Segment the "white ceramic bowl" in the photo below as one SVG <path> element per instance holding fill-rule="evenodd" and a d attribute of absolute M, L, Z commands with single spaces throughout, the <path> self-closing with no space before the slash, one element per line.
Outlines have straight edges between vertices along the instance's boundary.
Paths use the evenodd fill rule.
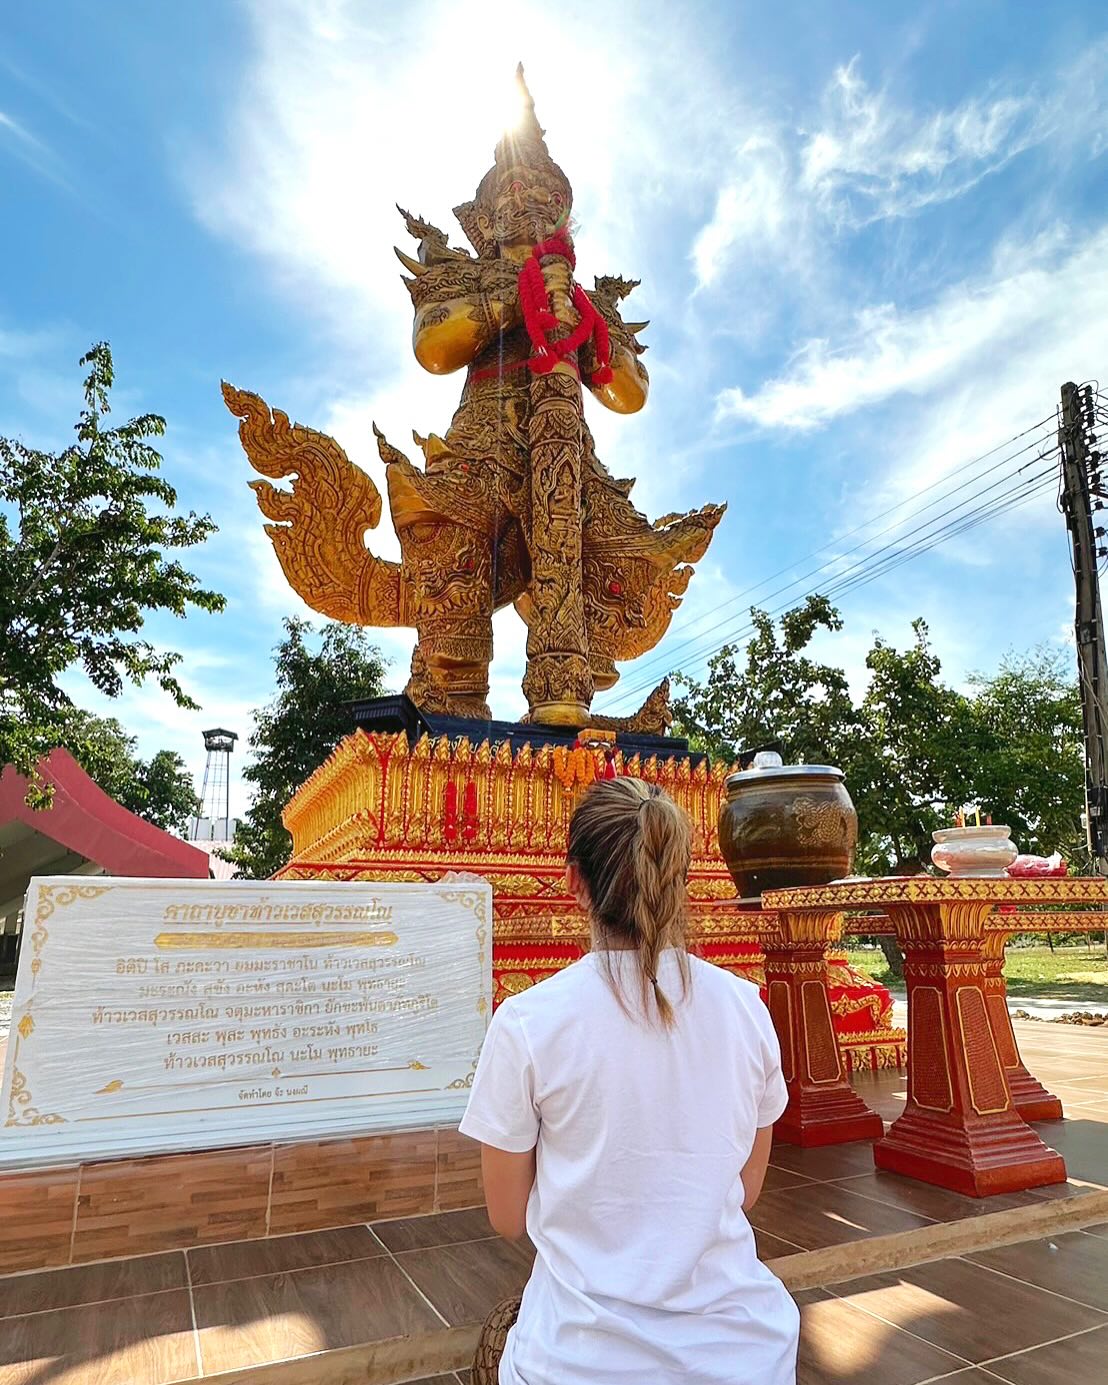
<path fill-rule="evenodd" d="M 933 833 L 934 846 L 931 853 L 933 863 L 952 878 L 976 877 L 981 878 L 1005 878 L 1008 866 L 1017 858 L 1018 850 L 1009 837 L 1009 827 L 1002 825 L 942 829 Z"/>

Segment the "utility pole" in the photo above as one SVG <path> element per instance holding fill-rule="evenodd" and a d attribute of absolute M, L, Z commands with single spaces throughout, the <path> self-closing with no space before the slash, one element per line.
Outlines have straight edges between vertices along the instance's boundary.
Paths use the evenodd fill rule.
<path fill-rule="evenodd" d="M 1076 591 L 1075 630 L 1085 744 L 1087 821 L 1089 849 L 1099 875 L 1108 875 L 1108 664 L 1097 568 L 1098 537 L 1103 537 L 1105 529 L 1093 527 L 1093 493 L 1099 497 L 1095 508 L 1101 509 L 1102 484 L 1098 469 L 1100 458 L 1093 429 L 1095 418 L 1093 391 L 1087 386 L 1080 389 L 1073 382 L 1062 385 L 1059 442 L 1062 456 L 1063 508 L 1071 538 Z"/>

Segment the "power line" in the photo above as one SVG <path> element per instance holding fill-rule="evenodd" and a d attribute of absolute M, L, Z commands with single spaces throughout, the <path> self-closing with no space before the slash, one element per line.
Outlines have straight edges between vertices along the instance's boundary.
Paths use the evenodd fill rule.
<path fill-rule="evenodd" d="M 1049 415 L 1003 442 L 965 463 L 959 468 L 949 470 L 928 485 L 896 502 L 821 546 L 787 564 L 689 623 L 688 630 L 734 605 L 778 577 L 839 544 L 882 519 L 927 494 L 953 477 L 976 465 L 1049 423 L 1054 424 L 1054 415 Z M 1040 439 L 1036 440 L 938 496 L 931 502 L 842 552 L 837 552 L 834 561 L 838 561 L 902 525 L 908 520 L 984 477 L 1037 445 Z M 675 653 L 726 623 L 722 622 L 673 646 L 665 656 L 654 658 L 638 665 L 640 670 L 650 664 L 668 661 Z M 793 585 L 829 565 L 821 564 L 795 579 Z M 768 600 L 779 593 L 775 592 L 763 599 Z"/>
<path fill-rule="evenodd" d="M 949 526 L 926 541 L 885 559 L 876 571 L 868 572 L 863 569 L 852 578 L 821 593 L 829 598 L 837 598 L 866 586 L 943 543 L 1015 509 L 1056 486 L 1056 475 L 1052 467 L 1049 477 L 1035 485 L 1024 485 L 1013 489 L 1008 499 L 985 506 Z M 749 626 L 721 648 L 744 648 L 748 641 L 746 637 L 753 634 L 754 626 Z M 795 604 L 791 599 L 767 614 L 772 617 L 780 614 Z"/>
<path fill-rule="evenodd" d="M 824 590 L 825 595 L 842 594 L 868 582 L 964 531 L 975 526 L 975 517 L 980 516 L 980 523 L 1005 511 L 1033 481 L 1056 474 L 1053 466 L 1024 480 L 1017 486 L 972 509 L 967 508 L 1026 470 L 1033 462 L 1011 470 L 959 502 L 904 533 L 897 539 L 869 553 L 832 578 L 831 585 Z M 949 490 L 907 518 L 913 518 L 979 481 L 999 467 L 1008 464 L 1035 447 L 1041 447 L 1047 439 L 1039 437 L 1032 442 L 969 480 Z M 789 591 L 811 576 L 834 567 L 845 557 L 872 542 L 883 534 L 902 527 L 905 521 L 901 520 L 876 534 L 830 562 L 819 565 L 764 597 L 763 602 Z M 640 673 L 649 667 L 667 663 L 671 669 L 679 651 L 697 644 L 714 631 L 724 628 L 729 622 L 722 621 L 695 637 L 650 660 L 635 671 Z M 728 637 L 718 644 L 702 647 L 690 656 L 697 663 L 754 631 L 753 625 L 733 626 Z M 651 677 L 620 690 L 613 701 L 621 702 L 653 686 Z M 806 593 L 794 595 L 768 614 L 775 615 L 821 590 L 817 588 Z M 902 544 L 915 535 L 923 536 L 905 548 Z M 946 526 L 934 527 L 949 516 L 954 516 Z M 1053 483 L 1048 481 L 1043 487 L 1035 487 L 1034 494 Z M 1049 453 L 1042 451 L 1039 460 Z M 1032 430 L 1026 430 L 1013 441 Z M 1030 499 L 1030 492 L 1022 498 Z"/>
<path fill-rule="evenodd" d="M 858 544 L 842 553 L 836 553 L 834 558 L 807 570 L 780 587 L 760 598 L 760 602 L 767 602 L 823 571 L 835 568 L 845 558 L 872 543 L 877 539 L 902 527 L 908 520 L 916 518 L 951 496 L 982 480 L 1000 467 L 1008 464 L 1032 449 L 1040 446 L 1046 440 L 1042 437 L 1038 437 L 1024 447 L 1003 458 L 975 476 L 944 492 L 926 505 L 872 535 Z M 729 624 L 728 620 L 719 621 L 696 635 L 681 641 L 664 652 L 657 654 L 637 665 L 635 673 L 640 674 L 651 668 L 655 669 L 667 663 L 672 668 L 674 659 L 681 651 L 689 649 L 696 645 L 714 632 L 725 628 Z M 753 585 L 725 604 L 732 605 L 773 578 L 771 577 Z M 951 511 L 947 510 L 925 522 L 925 527 L 937 521 Z M 966 498 L 964 503 L 971 501 L 979 494 L 983 494 L 985 489 Z M 872 552 L 865 561 L 884 551 L 883 547 Z M 725 607 L 719 607 L 706 615 L 710 616 L 718 614 Z M 917 530 L 913 529 L 901 535 L 901 538 L 907 538 Z M 621 701 L 625 695 L 625 690 L 621 690 L 617 696 Z M 793 564 L 788 567 L 781 569 L 781 572 L 788 571 L 797 564 Z M 917 494 L 925 494 L 927 490 L 933 489 L 934 484 Z M 1008 475 L 1015 475 L 1021 468 L 1017 469 Z M 824 545 L 825 549 L 833 545 Z M 817 553 L 824 550 L 814 550 Z M 692 656 L 699 657 L 699 653 Z M 913 496 L 909 500 L 917 498 Z M 900 504 L 909 503 L 905 501 Z M 875 522 L 871 520 L 866 523 Z"/>

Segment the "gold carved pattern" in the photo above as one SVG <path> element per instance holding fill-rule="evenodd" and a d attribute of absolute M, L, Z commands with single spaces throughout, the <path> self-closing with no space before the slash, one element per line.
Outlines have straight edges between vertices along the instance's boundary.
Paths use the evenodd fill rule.
<path fill-rule="evenodd" d="M 994 1040 L 1001 1063 L 1005 1069 L 1020 1067 L 1020 1058 L 1008 1009 L 1006 993 L 1001 982 L 1001 989 L 987 994 L 986 1003 Z"/>
<path fill-rule="evenodd" d="M 880 996 L 872 993 L 858 998 L 842 996 L 831 1002 L 832 1011 L 837 1015 L 844 1016 L 857 1013 L 864 1009 L 869 1011 L 875 1028 L 891 1015 L 891 1006 L 884 1004 Z"/>
<path fill-rule="evenodd" d="M 792 1013 L 792 992 L 788 982 L 771 980 L 767 983 L 767 1003 L 778 1038 L 781 1051 L 782 1070 L 786 1083 L 795 1079 L 795 1049 Z"/>
<path fill-rule="evenodd" d="M 805 1029 L 805 1044 L 806 1062 L 809 1079 L 816 1084 L 836 1082 L 841 1078 L 841 1065 L 825 986 L 822 980 L 801 982 L 801 997 Z"/>
<path fill-rule="evenodd" d="M 401 624 L 400 565 L 376 558 L 365 546 L 364 535 L 378 524 L 382 511 L 382 497 L 369 476 L 351 464 L 343 449 L 329 436 L 290 421 L 282 411 L 271 409 L 258 395 L 223 384 L 226 407 L 240 420 L 239 439 L 253 468 L 268 480 L 251 482 L 262 513 L 273 522 L 265 526 L 288 582 L 310 606 L 331 618 L 352 623 L 391 627 Z M 290 492 L 278 490 L 270 481 L 295 476 Z"/>
<path fill-rule="evenodd" d="M 954 1108 L 947 1054 L 947 1043 L 942 994 L 937 987 L 915 986 L 910 995 L 910 1018 L 908 1030 L 910 1099 L 917 1105 L 929 1110 L 946 1113 Z"/>
<path fill-rule="evenodd" d="M 1108 903 L 1108 879 L 1097 877 L 1025 878 L 977 878 L 957 879 L 917 876 L 887 878 L 767 892 L 763 902 L 766 908 L 797 910 L 828 909 L 880 909 L 901 904 L 939 904 L 957 902 L 988 904 Z M 1011 918 L 1006 916 L 1004 926 L 1011 928 Z"/>
<path fill-rule="evenodd" d="M 822 950 L 831 944 L 837 943 L 841 937 L 841 913 L 836 910 L 795 911 L 790 909 L 781 909 L 776 914 L 776 938 L 771 931 L 763 935 L 767 949 L 781 947 L 791 950 L 799 946 Z"/>
<path fill-rule="evenodd" d="M 969 961 L 951 961 L 922 963 L 913 961 L 910 965 L 910 972 L 913 977 L 930 979 L 943 978 L 970 980 L 976 980 L 986 976 L 986 966 L 985 962 Z"/>
<path fill-rule="evenodd" d="M 1038 931 L 1083 932 L 1104 931 L 1108 924 L 1108 912 L 1100 910 L 1076 911 L 1047 911 L 1041 912 L 1020 910 L 1015 916 L 995 914 L 991 917 L 989 927 L 1005 937 L 1016 931 Z M 1064 878 L 1056 883 L 1065 884 Z"/>
<path fill-rule="evenodd" d="M 371 734 L 359 731 L 346 738 L 289 801 L 282 818 L 293 839 L 293 861 L 280 878 L 321 878 L 320 869 L 336 870 L 335 878 L 355 879 L 358 859 L 373 862 L 372 879 L 432 879 L 442 871 L 420 872 L 444 846 L 446 786 L 454 783 L 458 806 L 457 840 L 450 854 L 455 869 L 477 868 L 503 877 L 503 892 L 516 893 L 508 875 L 535 867 L 542 873 L 520 882 L 519 894 L 538 893 L 536 882 L 563 870 L 569 818 L 576 801 L 576 788 L 566 788 L 556 776 L 551 746 L 536 751 L 528 744 L 513 752 L 508 741 L 495 744 L 422 738 L 412 747 L 405 733 Z M 662 762 L 614 750 L 614 771 L 661 785 L 691 817 L 696 845 L 692 881 L 694 897 L 708 900 L 734 898 L 734 887 L 719 868 L 717 831 L 725 781 L 734 766 Z M 467 825 L 460 821 L 466 783 L 476 784 L 476 821 Z"/>

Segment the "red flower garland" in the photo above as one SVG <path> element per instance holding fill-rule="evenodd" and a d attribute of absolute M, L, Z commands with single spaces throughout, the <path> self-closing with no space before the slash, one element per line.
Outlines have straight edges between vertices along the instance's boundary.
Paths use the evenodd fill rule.
<path fill-rule="evenodd" d="M 534 353 L 527 363 L 534 374 L 550 373 L 556 365 L 589 341 L 593 341 L 597 365 L 590 378 L 592 386 L 600 386 L 611 381 L 613 376 L 610 360 L 610 337 L 607 324 L 584 289 L 574 284 L 572 300 L 580 320 L 570 334 L 551 342 L 546 334 L 559 326 L 542 273 L 541 260 L 546 255 L 559 254 L 575 268 L 575 254 L 564 232 L 559 232 L 556 236 L 535 246 L 530 257 L 524 264 L 518 276 L 519 297 L 525 325 Z"/>

